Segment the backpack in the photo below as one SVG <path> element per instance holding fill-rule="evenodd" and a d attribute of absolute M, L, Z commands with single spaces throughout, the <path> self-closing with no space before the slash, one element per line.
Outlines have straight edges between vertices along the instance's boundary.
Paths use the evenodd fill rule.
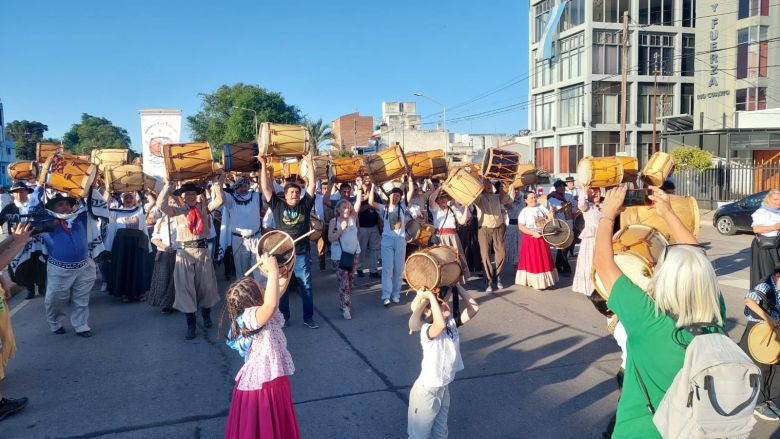
<path fill-rule="evenodd" d="M 634 364 L 640 385 L 648 401 L 648 408 L 653 414 L 653 422 L 663 438 L 747 438 L 756 422 L 753 415 L 760 389 L 761 371 L 740 347 L 723 333 L 707 333 L 704 329 L 713 326 L 709 324 L 697 324 L 684 329 L 694 335 L 694 339 L 686 348 L 684 363 L 667 390 L 658 407 L 654 410 L 642 378 Z"/>

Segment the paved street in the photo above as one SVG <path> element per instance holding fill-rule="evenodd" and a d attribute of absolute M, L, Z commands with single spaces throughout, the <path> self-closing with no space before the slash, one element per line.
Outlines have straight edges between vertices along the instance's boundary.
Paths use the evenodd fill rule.
<path fill-rule="evenodd" d="M 216 331 L 200 329 L 199 337 L 190 343 L 183 340 L 185 324 L 182 314 L 162 315 L 144 303 L 126 304 L 95 290 L 92 297 L 91 323 L 95 336 L 87 340 L 75 336 L 70 326 L 66 335 L 51 335 L 45 324 L 42 297 L 25 303 L 19 295 L 10 302 L 19 351 L 10 364 L 1 389 L 11 397 L 28 396 L 31 402 L 24 412 L 0 422 L 0 438 L 217 438 L 222 436 L 234 377 L 241 364 L 240 356 L 226 347 Z M 569 290 L 570 279 L 563 279 L 558 289 L 543 293 L 513 286 L 495 294 L 475 293 L 482 309 L 475 321 L 460 330 L 465 367 L 451 387 L 452 401 L 449 424 L 452 438 L 598 438 L 616 405 L 617 391 L 614 376 L 619 366 L 619 349 L 606 331 L 605 322 L 584 297 Z M 352 321 L 344 321 L 339 314 L 335 275 L 315 272 L 316 316 L 322 327 L 316 331 L 302 325 L 300 300 L 292 293 L 293 326 L 285 331 L 296 368 L 292 386 L 300 428 L 305 438 L 404 438 L 408 390 L 419 372 L 421 353 L 418 335 L 407 335 L 408 296 L 403 305 L 384 309 L 379 301 L 378 283 L 357 277 Z M 737 340 L 744 326 L 742 299 L 748 278 L 750 236 L 721 237 L 712 227 L 708 216 L 702 220 L 701 240 L 712 244 L 709 253 L 719 273 L 727 304 L 730 335 Z M 752 438 L 770 438 L 779 424 L 759 423 Z M 510 286 L 515 273 L 507 269 L 503 282 Z M 482 289 L 479 279 L 472 287 Z"/>

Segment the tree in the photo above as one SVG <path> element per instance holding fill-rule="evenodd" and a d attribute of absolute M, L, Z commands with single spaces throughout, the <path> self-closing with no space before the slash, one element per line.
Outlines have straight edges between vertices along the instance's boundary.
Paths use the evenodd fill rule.
<path fill-rule="evenodd" d="M 48 130 L 48 126 L 40 122 L 23 120 L 21 121 L 16 120 L 7 124 L 5 129 L 7 137 L 15 142 L 16 150 L 16 157 L 20 160 L 35 160 L 36 147 L 36 143 L 43 141 L 43 133 Z"/>
<path fill-rule="evenodd" d="M 713 155 L 712 153 L 693 146 L 684 146 L 682 147 L 678 147 L 671 151 L 671 153 L 675 166 L 675 171 L 682 171 L 690 169 L 701 172 L 709 169 L 713 167 L 712 163 Z"/>
<path fill-rule="evenodd" d="M 322 144 L 332 140 L 333 138 L 330 127 L 328 125 L 324 124 L 322 118 L 315 121 L 308 119 L 305 120 L 304 124 L 309 133 L 313 155 L 319 155 L 320 150 L 319 149 Z"/>
<path fill-rule="evenodd" d="M 74 154 L 85 155 L 89 155 L 93 149 L 108 148 L 129 149 L 131 141 L 127 131 L 123 128 L 115 126 L 107 119 L 83 113 L 81 117 L 81 122 L 73 125 L 69 131 L 64 134 L 63 139 L 63 146 L 66 151 Z"/>
<path fill-rule="evenodd" d="M 269 91 L 259 86 L 238 83 L 231 86 L 223 85 L 211 94 L 200 94 L 202 98 L 202 110 L 195 115 L 186 117 L 194 141 L 206 141 L 213 146 L 220 146 L 226 143 L 253 142 L 257 141 L 257 134 L 255 130 L 255 111 L 258 123 L 269 122 L 291 124 L 299 124 L 302 119 L 298 108 L 285 102 L 281 94 Z"/>

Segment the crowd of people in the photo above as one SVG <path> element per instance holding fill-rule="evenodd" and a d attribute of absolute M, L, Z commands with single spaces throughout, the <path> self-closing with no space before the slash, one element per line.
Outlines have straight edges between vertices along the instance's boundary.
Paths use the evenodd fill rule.
<path fill-rule="evenodd" d="M 504 289 L 505 267 L 514 271 L 515 284 L 541 290 L 553 288 L 561 277 L 572 277 L 572 290 L 593 298 L 594 303 L 609 319 L 610 329 L 624 353 L 624 361 L 617 379 L 623 391 L 614 421 L 607 430 L 610 437 L 647 437 L 657 433 L 646 407 L 646 399 L 657 406 L 682 364 L 686 349 L 672 341 L 676 328 L 703 321 L 722 328 L 725 310 L 711 263 L 668 204 L 672 185 L 652 189 L 655 208 L 671 229 L 675 239 L 656 266 L 650 286 L 644 292 L 621 272 L 613 258 L 612 236 L 626 188 L 613 189 L 604 196 L 600 189 L 577 186 L 573 177 L 556 181 L 548 193 L 485 179 L 482 192 L 470 206 L 455 202 L 436 178 L 416 179 L 411 175 L 380 186 L 365 176 L 350 182 L 318 179 L 310 154 L 301 161 L 302 175 L 275 180 L 268 161 L 261 159 L 259 171 L 250 176 L 219 176 L 202 183 L 165 182 L 158 193 L 111 193 L 98 186 L 84 199 L 58 193 L 32 182 L 16 181 L 9 191 L 13 198 L 0 211 L 0 225 L 6 224 L 9 239 L 0 246 L 0 266 L 8 266 L 9 279 L 26 289 L 28 301 L 43 294 L 47 325 L 53 334 L 67 334 L 66 313 L 70 307 L 70 326 L 77 336 L 90 338 L 89 299 L 99 271 L 102 289 L 123 303 L 143 300 L 166 315 L 177 311 L 185 316 L 187 341 L 197 337 L 198 310 L 204 328 L 213 328 L 212 308 L 224 299 L 218 288 L 217 269 L 222 268 L 226 279 L 236 278 L 226 291 L 218 331 L 225 327 L 228 344 L 246 360 L 236 378 L 225 437 L 299 437 L 288 376 L 295 371 L 282 329 L 295 323 L 286 292 L 296 286 L 302 299 L 302 324 L 316 330 L 311 243 L 316 243 L 319 270 L 334 270 L 338 283 L 338 294 L 326 299 L 338 304 L 346 321 L 354 317 L 352 298 L 354 276 L 374 278 L 382 284 L 378 300 L 385 308 L 402 302 L 404 261 L 413 252 L 432 245 L 449 246 L 457 255 L 464 275 L 456 284 L 433 291 L 420 289 L 411 303 L 410 331 L 419 331 L 423 355 L 420 374 L 411 390 L 408 415 L 408 437 L 446 437 L 450 398 L 448 386 L 464 366 L 460 355 L 458 327 L 472 320 L 480 308 L 465 285 L 470 278 L 481 277 L 485 294 Z M 777 283 L 780 279 L 780 249 L 761 244 L 761 236 L 777 241 L 780 228 L 780 191 L 771 191 L 754 219 L 752 290 L 745 298 L 748 329 L 755 323 L 768 322 L 780 330 Z M 280 258 L 262 252 L 261 240 L 271 230 L 284 231 L 293 241 L 294 263 L 287 268 Z M 0 299 L 0 377 L 15 349 L 5 296 Z M 541 228 L 552 219 L 565 222 L 576 236 L 571 245 L 552 250 Z M 765 379 L 757 416 L 777 420 L 779 412 L 770 398 L 774 389 L 772 365 L 761 369 Z M 0 396 L 0 418 L 23 409 L 28 401 Z M 433 234 L 424 245 L 412 239 L 410 224 L 429 224 Z M 605 304 L 594 292 L 593 271 L 597 273 L 609 298 Z M 10 292 L 9 281 L 0 277 L 5 294 Z M 693 276 L 702 282 L 686 281 Z"/>

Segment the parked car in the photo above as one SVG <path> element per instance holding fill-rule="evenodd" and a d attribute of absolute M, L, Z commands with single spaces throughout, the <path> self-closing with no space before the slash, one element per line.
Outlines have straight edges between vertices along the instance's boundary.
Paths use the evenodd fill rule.
<path fill-rule="evenodd" d="M 759 208 L 768 191 L 764 191 L 746 197 L 738 201 L 724 205 L 717 209 L 713 217 L 713 225 L 722 235 L 733 235 L 739 231 L 752 232 L 751 224 L 752 220 L 751 215 Z"/>

